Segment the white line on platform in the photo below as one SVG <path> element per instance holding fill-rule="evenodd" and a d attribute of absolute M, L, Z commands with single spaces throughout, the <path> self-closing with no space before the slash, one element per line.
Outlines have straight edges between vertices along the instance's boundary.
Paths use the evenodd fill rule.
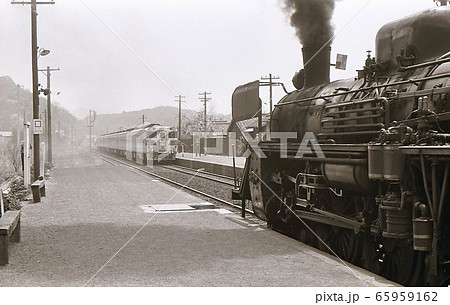
<path fill-rule="evenodd" d="M 182 213 L 203 212 L 209 212 L 211 211 L 216 212 L 220 214 L 226 214 L 233 213 L 229 211 L 224 209 L 193 209 L 195 208 L 187 209 L 167 209 L 157 210 L 151 206 L 146 205 L 144 206 L 140 206 L 144 213 L 157 214 L 165 214 Z"/>

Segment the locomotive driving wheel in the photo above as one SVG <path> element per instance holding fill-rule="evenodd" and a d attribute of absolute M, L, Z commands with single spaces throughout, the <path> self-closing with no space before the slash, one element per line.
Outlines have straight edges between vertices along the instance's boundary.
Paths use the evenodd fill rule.
<path fill-rule="evenodd" d="M 279 216 L 279 214 L 281 207 L 279 206 L 283 203 L 279 200 L 279 197 L 273 194 L 272 194 L 269 199 L 265 202 L 265 213 L 267 220 L 267 224 L 269 228 L 274 228 L 272 229 L 280 228 L 281 224 L 281 220 Z"/>
<path fill-rule="evenodd" d="M 424 270 L 424 258 L 423 253 L 414 251 L 413 246 L 411 241 L 394 239 L 387 239 L 383 241 L 384 254 L 385 253 L 383 260 L 383 271 L 386 278 L 394 281 L 403 285 L 411 286 L 415 286 L 423 284 L 422 282 L 423 276 L 420 276 Z"/>
<path fill-rule="evenodd" d="M 356 265 L 359 261 L 360 253 L 360 243 L 361 239 L 356 235 L 353 230 L 325 224 L 319 224 L 317 227 L 317 233 L 322 241 L 319 241 L 319 247 L 322 251 L 331 252 L 330 248 L 339 258 Z M 321 198 L 322 208 L 333 213 L 353 218 L 359 213 L 359 207 L 356 199 L 349 197 L 337 197 L 329 192 Z"/>
<path fill-rule="evenodd" d="M 424 257 L 423 253 L 415 252 L 411 242 L 407 240 L 391 239 L 384 239 L 382 243 L 378 241 L 369 234 L 366 234 L 363 239 L 362 266 L 366 269 L 374 273 L 382 275 L 388 279 L 403 285 L 412 286 L 423 285 Z"/>
<path fill-rule="evenodd" d="M 382 265 L 381 265 L 384 255 L 382 247 L 370 234 L 367 233 L 362 236 L 362 253 L 361 266 L 367 270 L 373 273 L 377 274 L 381 274 Z"/>
<path fill-rule="evenodd" d="M 293 186 L 292 182 L 286 181 L 282 178 L 283 174 L 278 170 L 274 170 L 267 175 L 264 184 L 265 197 L 268 198 L 264 203 L 264 211 L 269 228 L 285 231 L 289 228 L 292 216 L 292 211 L 294 203 Z"/>
<path fill-rule="evenodd" d="M 349 262 L 353 264 L 358 264 L 360 251 L 360 240 L 356 234 L 351 230 L 328 225 L 319 224 L 317 233 L 321 240 L 319 243 L 319 249 L 325 252 L 330 253 L 330 248 L 337 257 L 341 259 Z"/>
<path fill-rule="evenodd" d="M 353 230 L 346 229 L 342 228 L 338 228 L 334 227 L 332 230 L 338 232 L 334 232 L 335 237 L 331 245 L 332 250 L 341 258 L 353 264 L 358 264 L 360 256 L 360 240 L 357 235 L 354 234 Z"/>

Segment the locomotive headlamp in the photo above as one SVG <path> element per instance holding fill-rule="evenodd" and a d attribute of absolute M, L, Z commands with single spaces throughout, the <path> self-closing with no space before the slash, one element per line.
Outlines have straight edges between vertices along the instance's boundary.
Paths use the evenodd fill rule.
<path fill-rule="evenodd" d="M 447 0 L 433 0 L 435 1 L 437 6 L 446 6 L 449 1 Z"/>

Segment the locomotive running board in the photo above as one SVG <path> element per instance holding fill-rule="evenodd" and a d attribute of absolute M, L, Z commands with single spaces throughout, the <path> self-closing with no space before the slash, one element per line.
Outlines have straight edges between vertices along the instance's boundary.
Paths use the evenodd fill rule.
<path fill-rule="evenodd" d="M 320 144 L 320 147 L 326 158 L 319 158 L 316 153 L 307 154 L 307 153 L 300 157 L 296 155 L 301 148 L 300 147 L 301 143 L 297 142 L 292 143 L 287 143 L 286 147 L 287 159 L 291 159 L 334 164 L 366 165 L 368 161 L 367 156 L 368 147 L 367 144 Z M 263 141 L 259 143 L 259 147 L 267 156 L 271 157 L 272 154 L 280 154 L 280 143 L 275 141 Z M 313 151 L 314 148 L 310 147 Z"/>
<path fill-rule="evenodd" d="M 298 209 L 293 210 L 294 214 L 303 220 L 309 220 L 320 223 L 325 224 L 336 226 L 341 228 L 350 229 L 354 230 L 354 233 L 357 234 L 362 231 L 364 231 L 365 226 L 365 222 L 361 222 L 354 220 L 348 218 L 337 214 L 325 211 L 311 207 L 311 211 L 300 210 Z"/>

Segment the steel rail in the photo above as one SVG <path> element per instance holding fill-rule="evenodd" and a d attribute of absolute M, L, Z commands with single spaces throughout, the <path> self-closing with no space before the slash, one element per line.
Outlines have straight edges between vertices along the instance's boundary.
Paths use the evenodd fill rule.
<path fill-rule="evenodd" d="M 198 174 L 198 173 L 199 172 L 194 169 L 189 169 L 185 168 L 185 169 L 173 167 L 171 166 L 163 165 L 159 167 L 161 167 L 170 170 L 190 175 L 194 175 L 197 177 L 223 184 L 231 186 L 234 186 L 234 183 L 232 182 L 221 180 L 211 177 L 206 176 L 212 174 L 208 172 L 202 172 L 202 174 Z M 224 178 L 221 179 L 233 180 L 232 178 L 228 177 Z"/>
<path fill-rule="evenodd" d="M 211 195 L 193 188 L 187 186 L 183 184 L 164 177 L 156 174 L 137 166 L 128 163 L 110 156 L 105 155 L 99 152 L 93 152 L 97 155 L 104 159 L 108 159 L 133 169 L 164 181 L 170 184 L 176 185 L 181 188 L 195 193 L 213 200 L 240 210 L 242 210 L 242 207 L 217 197 Z M 246 213 L 254 214 L 254 212 L 246 208 Z"/>
<path fill-rule="evenodd" d="M 215 173 L 206 171 L 204 173 L 209 175 L 212 176 L 219 177 L 217 178 L 229 179 L 233 180 L 233 177 L 228 176 Z M 196 169 L 192 168 L 189 167 L 183 166 L 177 164 L 173 164 L 171 165 L 166 165 L 169 166 L 174 167 L 182 169 L 190 170 L 192 171 Z"/>

